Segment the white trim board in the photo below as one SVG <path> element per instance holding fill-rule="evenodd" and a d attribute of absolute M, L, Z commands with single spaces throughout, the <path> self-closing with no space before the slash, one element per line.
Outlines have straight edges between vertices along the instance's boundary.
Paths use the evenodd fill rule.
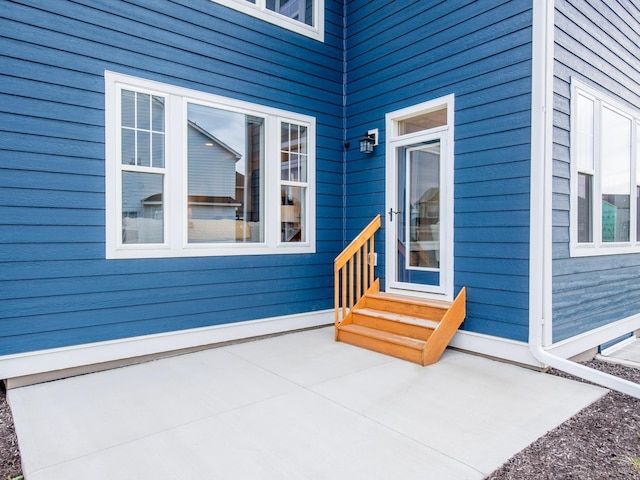
<path fill-rule="evenodd" d="M 130 364 L 150 356 L 169 355 L 173 352 L 274 334 L 285 333 L 300 329 L 332 325 L 334 310 L 312 312 L 166 333 L 17 354 L 0 357 L 0 380 L 44 374 L 45 381 L 77 374 L 72 372 L 67 375 L 53 373 L 86 367 L 90 371 L 105 369 L 88 367 L 110 364 L 108 368 Z M 460 330 L 449 345 L 462 350 L 535 368 L 545 368 L 532 354 L 527 343 L 493 336 Z M 639 314 L 551 345 L 548 351 L 563 358 L 570 358 L 632 331 L 640 329 L 640 318 Z"/>
<path fill-rule="evenodd" d="M 136 337 L 9 355 L 0 357 L 0 379 L 7 379 L 77 368 L 165 353 L 250 338 L 333 324 L 334 310 L 327 310 L 249 321 Z"/>
<path fill-rule="evenodd" d="M 460 330 L 456 334 L 450 344 L 450 346 L 464 351 L 531 367 L 540 369 L 544 367 L 532 354 L 527 343 L 469 331 Z"/>
<path fill-rule="evenodd" d="M 564 358 L 570 358 L 590 349 L 607 343 L 615 339 L 632 332 L 640 328 L 640 313 L 621 320 L 605 325 L 556 343 L 550 346 L 547 350 L 555 355 Z"/>
<path fill-rule="evenodd" d="M 529 343 L 461 330 L 455 335 L 449 346 L 466 351 L 535 368 L 542 368 L 547 367 L 534 357 L 530 350 Z M 555 343 L 546 348 L 548 352 L 562 358 L 569 359 L 588 351 L 640 328 L 640 314 L 638 314 L 569 338 L 560 342 Z"/>

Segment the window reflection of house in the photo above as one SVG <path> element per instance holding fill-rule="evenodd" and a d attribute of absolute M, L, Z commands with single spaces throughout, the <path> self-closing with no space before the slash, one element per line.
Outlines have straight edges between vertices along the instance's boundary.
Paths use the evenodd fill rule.
<path fill-rule="evenodd" d="M 267 0 L 266 5 L 267 9 L 277 12 L 285 16 L 309 25 L 313 25 L 313 0 Z"/>
<path fill-rule="evenodd" d="M 432 235 L 432 231 L 431 226 L 439 223 L 439 188 L 435 187 L 429 189 L 416 201 L 412 207 L 412 228 L 413 238 L 417 240 L 435 240 Z"/>
<path fill-rule="evenodd" d="M 213 240 L 244 240 L 247 236 L 243 225 L 237 228 L 234 221 L 242 219 L 244 196 L 244 176 L 236 171 L 236 163 L 242 158 L 241 154 L 192 121 L 188 121 L 188 199 L 189 237 L 190 241 Z M 123 200 L 123 212 L 128 221 L 123 222 L 123 238 L 125 242 L 141 242 L 146 243 L 161 242 L 163 226 L 163 202 L 162 185 L 152 176 L 133 175 L 126 176 Z M 213 224 L 196 223 L 200 220 L 229 220 L 233 222 L 220 222 Z M 201 234 L 200 230 L 218 230 L 213 234 Z"/>
<path fill-rule="evenodd" d="M 426 190 L 415 203 L 411 204 L 411 253 L 412 255 L 411 264 L 420 267 L 438 267 L 440 258 L 439 237 L 439 207 L 440 203 L 439 199 L 440 191 L 439 187 L 433 187 Z"/>
<path fill-rule="evenodd" d="M 238 212 L 242 212 L 242 197 L 236 198 L 236 164 L 243 156 L 192 121 L 188 121 L 188 173 L 189 219 L 237 219 Z"/>
<path fill-rule="evenodd" d="M 629 195 L 603 195 L 602 206 L 602 242 L 622 242 L 629 241 L 630 219 Z"/>

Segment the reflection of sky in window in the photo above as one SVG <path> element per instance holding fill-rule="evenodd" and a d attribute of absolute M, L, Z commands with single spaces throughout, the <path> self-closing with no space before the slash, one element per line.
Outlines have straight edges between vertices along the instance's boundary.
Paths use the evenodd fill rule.
<path fill-rule="evenodd" d="M 243 114 L 201 105 L 193 104 L 188 104 L 188 119 L 242 155 L 242 157 L 236 164 L 236 171 L 243 174 L 245 173 L 245 132 L 246 116 Z"/>
<path fill-rule="evenodd" d="M 631 120 L 605 107 L 602 111 L 602 116 L 603 128 L 602 126 L 603 156 L 602 166 L 603 174 L 603 193 L 608 194 L 629 194 L 631 153 Z"/>

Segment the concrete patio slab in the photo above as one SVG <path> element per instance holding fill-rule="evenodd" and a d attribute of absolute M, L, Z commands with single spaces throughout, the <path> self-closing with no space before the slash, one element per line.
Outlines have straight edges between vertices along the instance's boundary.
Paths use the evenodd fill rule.
<path fill-rule="evenodd" d="M 448 349 L 438 363 L 427 368 L 333 341 L 333 329 L 323 328 L 238 344 L 107 371 L 9 390 L 8 397 L 14 416 L 27 480 L 55 480 L 82 478 L 96 480 L 120 478 L 155 479 L 361 479 L 482 479 L 527 445 L 603 395 L 607 390 Z"/>

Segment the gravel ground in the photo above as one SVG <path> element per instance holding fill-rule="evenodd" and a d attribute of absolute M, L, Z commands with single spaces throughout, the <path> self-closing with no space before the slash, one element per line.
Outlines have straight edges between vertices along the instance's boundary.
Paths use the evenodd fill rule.
<path fill-rule="evenodd" d="M 618 392 L 612 391 L 601 398 L 520 452 L 487 478 L 491 480 L 537 480 L 546 479 L 607 480 L 640 479 L 640 469 L 633 466 L 629 459 L 640 460 L 640 400 Z M 640 384 L 640 369 L 593 360 L 584 364 L 591 367 L 635 382 Z M 551 371 L 549 373 L 568 378 L 575 378 L 561 372 Z"/>
<path fill-rule="evenodd" d="M 4 384 L 0 379 L 0 479 L 4 480 L 22 476 L 21 463 L 21 459 L 16 437 L 10 409 L 6 401 L 6 393 L 4 388 Z"/>
<path fill-rule="evenodd" d="M 566 480 L 570 479 L 583 480 L 640 480 L 640 469 L 633 466 L 629 459 L 640 460 L 640 400 L 617 392 L 610 392 L 520 452 L 487 478 L 489 480 Z M 0 381 L 0 480 L 12 479 L 21 475 L 21 460 L 10 411 L 3 386 Z M 585 362 L 594 368 L 640 383 L 640 369 L 596 361 Z M 550 374 L 567 377 L 563 372 L 551 371 Z"/>

